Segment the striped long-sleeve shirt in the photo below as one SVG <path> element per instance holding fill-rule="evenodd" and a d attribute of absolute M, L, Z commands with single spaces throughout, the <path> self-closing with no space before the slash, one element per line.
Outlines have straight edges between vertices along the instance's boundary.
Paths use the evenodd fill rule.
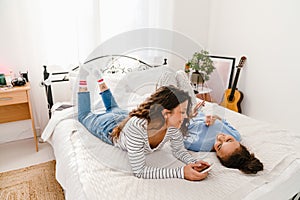
<path fill-rule="evenodd" d="M 191 156 L 191 154 L 184 148 L 183 141 L 183 137 L 182 133 L 179 129 L 175 128 L 168 128 L 167 132 L 164 138 L 160 144 L 156 148 L 152 149 L 149 144 L 147 130 L 147 120 L 138 118 L 133 116 L 126 124 L 122 130 L 120 136 L 114 145 L 128 152 L 129 161 L 131 165 L 134 176 L 151 179 L 176 178 L 184 178 L 184 174 L 183 167 L 173 168 L 161 168 L 157 167 L 147 166 L 145 160 L 145 155 L 155 151 L 161 149 L 166 142 L 170 140 L 173 155 L 178 159 L 187 164 L 190 163 L 196 162 L 197 160 Z"/>

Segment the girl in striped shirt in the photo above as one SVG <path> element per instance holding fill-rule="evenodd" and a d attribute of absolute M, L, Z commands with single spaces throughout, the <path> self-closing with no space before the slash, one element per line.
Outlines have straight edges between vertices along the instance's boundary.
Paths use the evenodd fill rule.
<path fill-rule="evenodd" d="M 209 167 L 208 163 L 194 158 L 184 147 L 183 140 L 183 133 L 181 130 L 182 124 L 184 120 L 190 112 L 191 102 L 190 97 L 188 93 L 171 86 L 165 86 L 161 87 L 136 108 L 129 113 L 119 108 L 109 89 L 106 85 L 99 72 L 95 69 L 94 74 L 98 79 L 101 96 L 107 112 L 100 114 L 95 114 L 91 112 L 90 99 L 90 94 L 87 89 L 87 85 L 86 78 L 88 73 L 81 66 L 78 98 L 78 119 L 91 133 L 105 142 L 113 145 L 123 150 L 128 152 L 129 161 L 134 175 L 137 177 L 152 179 L 175 178 L 180 178 L 190 180 L 202 180 L 206 178 L 209 173 L 198 173 L 204 168 Z M 145 155 L 161 149 L 166 142 L 170 142 L 173 155 L 178 159 L 185 163 L 185 166 L 174 168 L 164 168 L 149 166 L 146 164 Z"/>

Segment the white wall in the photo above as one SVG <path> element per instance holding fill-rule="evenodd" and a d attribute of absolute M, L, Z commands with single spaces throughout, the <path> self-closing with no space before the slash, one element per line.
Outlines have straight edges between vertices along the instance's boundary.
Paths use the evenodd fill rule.
<path fill-rule="evenodd" d="M 298 37 L 300 30 L 297 20 L 300 19 L 300 13 L 296 12 L 300 9 L 300 2 L 296 0 L 279 1 L 281 0 L 251 1 L 227 0 L 191 0 L 187 1 L 167 1 L 158 9 L 166 11 L 156 16 L 150 13 L 148 19 L 154 17 L 161 20 L 161 23 L 149 23 L 151 27 L 172 29 L 184 34 L 215 55 L 233 56 L 238 58 L 242 55 L 246 55 L 248 59 L 247 65 L 241 71 L 238 87 L 245 95 L 242 105 L 243 113 L 251 117 L 277 124 L 281 127 L 299 131 L 300 129 L 297 125 L 297 115 L 300 111 L 297 104 L 300 94 L 298 87 L 300 81 L 297 77 L 300 70 L 296 61 L 300 46 Z M 44 25 L 45 21 L 39 18 L 44 7 L 41 3 L 46 1 L 36 1 L 35 5 L 29 0 L 20 1 L 16 0 L 0 0 L 0 66 L 9 66 L 16 71 L 24 71 L 30 66 L 34 70 L 29 70 L 29 78 L 36 77 L 32 80 L 32 97 L 37 124 L 44 126 L 47 120 L 46 102 L 43 89 L 39 87 L 42 71 L 41 66 L 45 64 L 58 64 L 56 63 L 47 63 L 48 53 L 44 46 L 49 39 L 41 37 L 43 31 L 48 30 Z M 68 37 L 72 43 L 87 43 L 86 38 L 89 38 L 89 42 L 81 51 L 79 57 L 84 59 L 100 39 L 97 35 L 101 31 L 97 28 L 93 29 L 93 23 L 83 25 L 79 20 L 79 24 L 85 31 L 80 37 L 86 39 L 79 41 L 78 37 Z M 91 14 L 85 11 L 98 2 L 97 0 L 91 0 L 86 8 L 81 8 L 80 15 Z M 74 12 L 74 8 L 65 11 L 67 15 Z M 27 129 L 30 133 L 30 124 L 25 121 Z M 35 109 L 43 106 L 45 110 Z M 138 28 L 142 28 L 142 24 L 137 24 Z M 79 54 L 75 49 L 73 55 Z M 152 3 L 150 9 L 155 10 Z M 62 1 L 68 4 L 72 1 Z M 92 19 L 93 15 L 86 16 Z M 20 135 L 25 131 L 21 130 Z M 94 19 L 97 24 L 98 19 Z"/>
<path fill-rule="evenodd" d="M 211 14 L 210 22 L 209 39 L 208 45 L 212 53 L 224 55 L 237 56 L 239 61 L 240 55 L 246 55 L 248 59 L 246 66 L 242 69 L 238 85 L 238 87 L 244 94 L 244 99 L 242 102 L 243 113 L 254 118 L 270 122 L 284 128 L 294 130 L 300 133 L 300 127 L 298 123 L 300 111 L 299 104 L 300 94 L 299 89 L 300 81 L 299 77 L 300 71 L 300 67 L 297 60 L 300 52 L 300 28 L 299 24 L 300 14 L 300 1 L 296 0 L 289 0 L 285 1 L 277 0 L 267 0 L 263 1 L 257 0 L 248 1 L 232 0 L 221 1 L 217 0 L 213 0 L 211 6 L 210 14 Z"/>
<path fill-rule="evenodd" d="M 174 1 L 174 10 L 173 17 L 174 15 L 173 24 L 173 29 L 181 33 L 190 38 L 196 42 L 204 48 L 208 48 L 208 34 L 209 22 L 210 12 L 209 5 L 209 0 L 196 0 L 182 1 L 176 0 L 178 1 Z"/>

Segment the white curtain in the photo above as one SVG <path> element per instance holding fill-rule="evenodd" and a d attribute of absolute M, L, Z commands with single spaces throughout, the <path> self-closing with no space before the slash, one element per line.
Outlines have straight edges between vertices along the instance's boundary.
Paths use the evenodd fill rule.
<path fill-rule="evenodd" d="M 15 73 L 28 71 L 31 84 L 31 97 L 36 126 L 39 132 L 43 130 L 48 121 L 46 98 L 44 88 L 39 85 L 42 79 L 43 65 L 52 66 L 59 66 L 61 70 L 69 70 L 73 67 L 84 61 L 89 54 L 95 48 L 102 42 L 122 32 L 140 28 L 151 27 L 172 29 L 172 17 L 173 0 L 167 0 L 163 1 L 155 0 L 48 0 L 0 0 L 0 59 L 0 68 L 11 68 Z M 30 132 L 30 125 L 27 131 Z"/>
<path fill-rule="evenodd" d="M 100 0 L 99 6 L 100 16 L 100 24 L 101 42 L 102 42 L 114 36 L 123 32 L 128 31 L 135 29 L 142 28 L 157 28 L 172 29 L 173 25 L 172 21 L 173 17 L 173 0 L 113 0 Z"/>
<path fill-rule="evenodd" d="M 63 71 L 67 71 L 82 62 L 93 49 L 97 46 L 98 36 L 98 15 L 98 0 L 42 0 L 38 1 L 26 0 L 0 0 L 0 25 L 1 29 L 0 34 L 0 68 L 10 68 L 17 75 L 19 71 L 24 72 L 28 71 L 29 78 L 31 86 L 31 98 L 36 128 L 40 134 L 48 122 L 48 116 L 46 98 L 44 88 L 39 85 L 42 80 L 43 65 L 52 66 L 59 66 L 53 70 Z M 14 130 L 14 136 L 18 139 L 32 137 L 30 122 L 26 121 L 19 121 Z M 1 136 L 0 142 L 15 140 L 10 136 Z M 12 132 L 4 130 L 2 132 Z"/>

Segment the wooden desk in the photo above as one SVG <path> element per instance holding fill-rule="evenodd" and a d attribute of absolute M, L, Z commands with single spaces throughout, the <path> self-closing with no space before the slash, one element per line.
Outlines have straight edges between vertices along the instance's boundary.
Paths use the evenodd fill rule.
<path fill-rule="evenodd" d="M 35 128 L 34 120 L 32 112 L 32 108 L 30 98 L 30 83 L 25 84 L 27 85 L 22 86 L 18 86 L 8 89 L 4 90 L 0 90 L 0 123 L 4 123 L 22 120 L 30 119 L 31 121 L 34 136 L 36 151 L 38 151 L 38 143 L 37 136 Z"/>

